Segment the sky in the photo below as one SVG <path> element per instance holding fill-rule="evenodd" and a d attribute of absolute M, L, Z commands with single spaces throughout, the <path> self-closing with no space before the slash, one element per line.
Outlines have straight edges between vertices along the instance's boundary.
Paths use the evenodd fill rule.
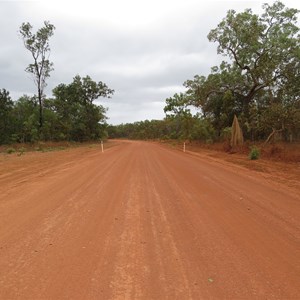
<path fill-rule="evenodd" d="M 217 45 L 208 41 L 207 36 L 210 30 L 216 28 L 231 8 L 240 13 L 249 7 L 259 15 L 262 11 L 262 4 L 270 1 L 162 0 L 142 0 L 54 1 L 0 1 L 0 89 L 4 87 L 15 101 L 24 94 L 31 95 L 36 94 L 36 88 L 30 75 L 23 70 L 32 62 L 30 53 L 26 50 L 18 33 L 20 25 L 24 22 L 31 22 L 34 32 L 41 27 L 46 19 L 57 28 L 50 40 L 50 59 L 55 65 L 47 81 L 45 92 L 48 97 L 52 97 L 52 89 L 61 83 L 69 84 L 77 74 L 83 77 L 88 75 L 95 81 L 101 81 L 116 91 L 111 99 L 101 98 L 96 102 L 108 108 L 108 124 L 115 124 L 164 118 L 165 99 L 185 90 L 183 83 L 197 75 L 209 75 L 211 67 L 219 64 L 225 58 L 217 54 Z M 287 7 L 300 9 L 300 1 L 282 1 Z"/>

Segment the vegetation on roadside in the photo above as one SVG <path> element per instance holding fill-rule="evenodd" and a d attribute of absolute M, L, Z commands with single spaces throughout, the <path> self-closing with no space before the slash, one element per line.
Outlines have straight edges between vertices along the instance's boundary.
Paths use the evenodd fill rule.
<path fill-rule="evenodd" d="M 226 60 L 219 65 L 211 68 L 211 73 L 207 76 L 197 75 L 193 78 L 185 81 L 186 92 L 175 95 L 166 99 L 165 111 L 166 115 L 165 119 L 159 121 L 155 120 L 110 126 L 108 130 L 110 137 L 141 139 L 150 139 L 154 138 L 169 139 L 201 140 L 207 143 L 227 140 L 233 120 L 235 114 L 238 118 L 245 140 L 257 141 L 275 139 L 291 142 L 300 139 L 300 37 L 297 22 L 298 10 L 285 7 L 283 3 L 277 1 L 271 5 L 267 3 L 263 5 L 264 12 L 260 15 L 255 15 L 250 8 L 240 13 L 230 10 L 222 21 L 208 35 L 209 41 L 218 43 L 218 53 L 224 56 Z M 197 109 L 198 113 L 193 116 L 191 108 Z"/>
<path fill-rule="evenodd" d="M 257 160 L 259 158 L 260 154 L 260 150 L 255 146 L 253 146 L 253 148 L 252 146 L 249 154 L 249 158 L 252 160 Z"/>
<path fill-rule="evenodd" d="M 29 143 L 35 144 L 40 141 L 84 141 L 111 138 L 148 139 L 198 141 L 208 145 L 217 142 L 223 142 L 225 148 L 230 146 L 231 125 L 236 114 L 243 133 L 244 140 L 254 142 L 261 141 L 280 140 L 291 142 L 300 140 L 300 36 L 297 16 L 299 11 L 285 6 L 282 2 L 277 1 L 272 4 L 264 4 L 262 15 L 255 14 L 249 9 L 239 13 L 230 9 L 224 19 L 208 35 L 209 41 L 218 43 L 218 53 L 226 58 L 219 66 L 212 66 L 209 76 L 197 75 L 183 83 L 187 91 L 166 98 L 164 110 L 166 117 L 162 120 L 148 120 L 132 123 L 116 125 L 107 125 L 106 109 L 95 101 L 102 97 L 110 97 L 115 92 L 104 83 L 92 80 L 89 76 L 83 77 L 76 75 L 70 84 L 61 83 L 53 89 L 53 98 L 46 98 L 43 91 L 54 65 L 46 58 L 50 52 L 49 39 L 54 33 L 54 26 L 47 22 L 36 33 L 32 33 L 32 26 L 28 23 L 23 23 L 19 30 L 25 46 L 32 54 L 34 60 L 25 70 L 31 73 L 38 88 L 37 96 L 22 96 L 16 101 L 12 100 L 7 90 L 0 88 L 0 144 Z"/>
<path fill-rule="evenodd" d="M 10 147 L 11 148 L 7 148 L 6 151 L 7 154 L 11 154 L 16 152 L 16 150 L 14 148 Z"/>
<path fill-rule="evenodd" d="M 17 156 L 21 156 L 27 153 L 35 152 L 44 153 L 55 151 L 60 151 L 77 148 L 84 147 L 92 149 L 101 148 L 101 142 L 96 141 L 90 142 L 75 142 L 61 141 L 57 142 L 53 141 L 42 142 L 40 141 L 35 143 L 16 143 L 9 145 L 4 145 L 0 146 L 0 154 L 16 154 Z M 105 141 L 105 148 L 111 147 L 118 143 L 113 142 Z"/>

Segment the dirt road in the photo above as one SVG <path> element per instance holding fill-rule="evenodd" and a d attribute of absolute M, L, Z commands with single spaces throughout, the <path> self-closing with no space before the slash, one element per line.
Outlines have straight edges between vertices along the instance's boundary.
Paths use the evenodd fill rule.
<path fill-rule="evenodd" d="M 0 299 L 300 299 L 300 243 L 300 196 L 277 184 L 266 180 L 257 173 L 199 156 L 193 156 L 154 144 L 142 142 L 124 142 L 109 149 L 102 154 L 99 148 L 24 155 L 20 157 L 6 158 L 0 161 Z"/>

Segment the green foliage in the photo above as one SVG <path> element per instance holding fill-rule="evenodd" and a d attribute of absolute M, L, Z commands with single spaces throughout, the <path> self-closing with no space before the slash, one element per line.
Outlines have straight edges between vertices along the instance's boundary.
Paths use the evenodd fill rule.
<path fill-rule="evenodd" d="M 191 132 L 191 140 L 201 140 L 206 142 L 207 143 L 212 143 L 216 138 L 216 133 L 215 129 L 209 119 L 200 118 L 197 116 L 195 116 L 193 125 Z"/>
<path fill-rule="evenodd" d="M 6 151 L 7 154 L 11 154 L 16 152 L 15 148 L 11 147 L 9 148 L 7 148 Z"/>
<path fill-rule="evenodd" d="M 23 147 L 22 147 L 18 149 L 18 156 L 19 156 L 23 155 L 26 151 L 27 150 Z"/>
<path fill-rule="evenodd" d="M 12 113 L 14 121 L 14 131 L 13 140 L 19 142 L 23 143 L 30 142 L 34 142 L 39 139 L 39 135 L 38 131 L 39 127 L 39 116 L 37 99 L 34 97 L 30 97 L 24 94 L 19 100 L 14 103 L 14 107 Z"/>
<path fill-rule="evenodd" d="M 43 112 L 44 90 L 46 86 L 46 80 L 50 75 L 50 73 L 53 69 L 53 63 L 48 60 L 50 51 L 49 41 L 50 37 L 54 34 L 55 27 L 47 21 L 44 22 L 44 27 L 41 28 L 35 33 L 32 32 L 33 26 L 29 23 L 23 23 L 20 28 L 19 32 L 24 43 L 25 48 L 30 52 L 33 59 L 33 63 L 29 64 L 27 68 L 26 67 L 26 72 L 32 74 L 35 85 L 36 84 L 38 91 L 37 95 L 39 104 L 39 127 L 42 128 L 44 120 L 43 119 Z"/>
<path fill-rule="evenodd" d="M 177 121 L 176 122 L 180 123 L 180 131 L 179 138 L 184 140 L 189 139 L 191 139 L 193 123 L 193 117 L 189 108 L 188 109 L 189 106 L 188 97 L 182 93 L 178 94 L 176 94 L 172 97 L 166 99 L 166 105 L 164 109 L 164 112 L 168 115 L 166 116 L 172 119 L 172 118 Z"/>
<path fill-rule="evenodd" d="M 13 112 L 13 102 L 10 96 L 9 97 L 9 92 L 4 89 L 0 90 L 0 144 L 9 143 L 10 141 L 11 134 L 13 133 L 12 129 L 13 123 L 12 110 Z"/>
<path fill-rule="evenodd" d="M 255 146 L 253 146 L 250 151 L 249 155 L 249 159 L 253 160 L 257 160 L 260 156 L 260 150 Z"/>
<path fill-rule="evenodd" d="M 226 18 L 220 23 L 216 29 L 211 30 L 208 36 L 209 40 L 218 43 L 218 53 L 225 55 L 232 60 L 232 69 L 236 69 L 240 71 L 241 78 L 238 92 L 242 95 L 248 104 L 259 91 L 270 86 L 285 84 L 284 75 L 288 70 L 292 62 L 295 58 L 295 48 L 299 47 L 300 42 L 297 36 L 299 29 L 297 26 L 297 10 L 285 8 L 284 4 L 278 1 L 271 5 L 265 4 L 263 7 L 265 11 L 261 16 L 256 15 L 252 13 L 250 8 L 241 13 L 237 13 L 233 10 L 228 11 Z"/>
<path fill-rule="evenodd" d="M 114 91 L 101 81 L 97 83 L 88 76 L 82 78 L 78 75 L 74 77 L 72 84 L 67 85 L 65 84 L 61 84 L 54 89 L 53 92 L 55 98 L 46 103 L 47 107 L 55 113 L 55 119 L 52 120 L 57 126 L 54 132 L 59 132 L 61 135 L 54 138 L 58 139 L 63 136 L 65 139 L 78 141 L 93 140 L 99 139 L 105 137 L 106 119 L 105 113 L 108 110 L 101 105 L 94 104 L 94 101 L 101 97 L 106 97 L 110 98 Z"/>
<path fill-rule="evenodd" d="M 107 138 L 106 109 L 101 105 L 93 103 L 100 97 L 110 97 L 114 91 L 110 89 L 102 82 L 96 83 L 88 76 L 82 79 L 77 75 L 70 85 L 61 84 L 53 90 L 54 98 L 45 99 L 43 111 L 44 120 L 42 129 L 39 125 L 39 106 L 37 98 L 24 95 L 15 102 L 12 101 L 7 91 L 3 89 L 0 93 L 0 144 L 13 142 L 28 143 L 35 143 L 39 141 L 46 141 L 50 140 L 55 141 L 65 140 L 82 142 L 83 141 L 103 139 Z M 38 147 L 37 151 L 43 151 L 42 147 Z"/>
<path fill-rule="evenodd" d="M 229 141 L 231 138 L 232 128 L 230 127 L 227 127 L 223 128 L 223 129 L 221 133 L 221 136 L 222 140 L 227 141 Z"/>
<path fill-rule="evenodd" d="M 184 139 L 196 140 L 211 141 L 215 139 L 215 131 L 213 127 L 207 119 L 203 119 L 196 115 L 189 119 L 189 136 L 186 135 L 186 130 L 185 125 L 181 118 L 176 116 L 169 116 L 162 120 L 147 120 L 139 122 L 116 125 L 115 126 L 111 125 L 107 127 L 107 130 L 109 138 L 117 138 L 140 139 L 144 140 L 151 139 L 177 139 L 186 140 Z"/>
<path fill-rule="evenodd" d="M 190 109 L 187 107 L 189 106 L 188 99 L 183 93 L 177 94 L 177 92 L 174 96 L 166 99 L 166 105 L 164 109 L 164 112 L 168 115 L 170 115 L 175 116 L 173 115 L 180 116 L 190 116 Z"/>
<path fill-rule="evenodd" d="M 215 29 L 211 30 L 208 36 L 209 40 L 218 44 L 218 53 L 226 57 L 227 62 L 222 62 L 220 66 L 212 67 L 211 72 L 207 77 L 196 75 L 192 80 L 188 80 L 183 84 L 187 89 L 186 93 L 180 95 L 180 99 L 185 99 L 184 106 L 192 105 L 200 109 L 204 118 L 209 119 L 215 130 L 217 137 L 222 138 L 222 133 L 224 128 L 230 127 L 235 113 L 239 118 L 246 139 L 265 139 L 273 129 L 281 130 L 286 140 L 292 136 L 299 137 L 300 126 L 299 122 L 300 108 L 300 41 L 299 28 L 297 24 L 297 15 L 299 11 L 295 9 L 286 8 L 283 3 L 277 1 L 271 5 L 267 4 L 262 5 L 264 10 L 260 16 L 255 14 L 249 8 L 239 14 L 231 9 Z M 173 98 L 172 103 L 176 105 L 181 102 Z M 166 101 L 168 108 L 170 105 L 170 97 Z M 179 116 L 179 111 L 174 112 Z"/>

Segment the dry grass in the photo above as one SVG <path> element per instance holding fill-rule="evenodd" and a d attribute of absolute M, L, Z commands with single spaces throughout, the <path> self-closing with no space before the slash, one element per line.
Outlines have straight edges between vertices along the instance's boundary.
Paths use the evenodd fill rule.
<path fill-rule="evenodd" d="M 187 149 L 191 151 L 196 151 L 200 149 L 205 149 L 234 154 L 236 153 L 248 156 L 252 146 L 256 146 L 260 150 L 262 159 L 285 162 L 296 162 L 294 163 L 300 162 L 300 143 L 281 143 L 269 144 L 265 145 L 262 143 L 255 143 L 245 142 L 243 146 L 239 146 L 234 148 L 234 152 L 231 148 L 228 142 L 209 144 L 198 142 L 192 142 L 187 145 Z"/>
<path fill-rule="evenodd" d="M 300 143 L 287 144 L 283 143 L 276 143 L 278 144 L 273 144 L 264 146 L 261 151 L 264 158 L 280 161 L 287 162 L 300 162 Z"/>
<path fill-rule="evenodd" d="M 94 141 L 81 143 L 73 142 L 62 141 L 60 142 L 50 142 L 24 143 L 19 143 L 8 145 L 1 145 L 0 148 L 0 153 L 7 153 L 8 148 L 9 149 L 14 149 L 16 153 L 22 152 L 22 153 L 38 151 L 45 152 L 54 151 L 65 150 L 70 148 L 85 147 L 83 146 L 94 147 L 100 147 L 100 142 L 96 142 Z M 106 143 L 105 141 L 105 148 L 106 148 L 110 147 L 112 143 L 111 141 L 107 141 Z"/>
<path fill-rule="evenodd" d="M 254 144 L 249 142 L 244 143 L 242 147 L 235 148 L 235 151 L 230 150 L 230 146 L 226 143 L 207 144 L 199 142 L 194 142 L 186 144 L 186 150 L 192 154 L 199 155 L 202 157 L 223 163 L 227 163 L 234 164 L 253 171 L 258 172 L 264 177 L 269 180 L 280 183 L 283 187 L 288 186 L 294 189 L 297 194 L 300 190 L 300 143 L 287 144 L 281 143 L 263 145 L 263 143 L 256 143 L 255 145 L 261 150 L 261 154 L 259 160 L 249 160 L 249 153 L 251 148 Z M 169 142 L 164 142 L 172 147 L 182 151 L 183 147 L 183 143 L 181 142 L 167 141 Z"/>

